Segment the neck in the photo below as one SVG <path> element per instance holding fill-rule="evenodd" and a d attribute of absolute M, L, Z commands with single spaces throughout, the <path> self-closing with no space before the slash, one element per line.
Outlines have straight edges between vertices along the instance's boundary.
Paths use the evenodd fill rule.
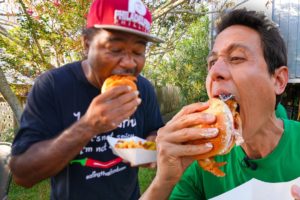
<path fill-rule="evenodd" d="M 245 138 L 245 142 L 241 145 L 243 149 L 249 158 L 256 159 L 262 158 L 266 156 L 272 152 L 275 149 L 279 142 L 283 134 L 284 129 L 283 128 L 283 122 L 281 119 L 277 119 L 274 115 L 274 118 L 269 120 L 267 124 L 266 124 L 255 133 L 248 134 L 246 134 L 250 136 L 249 138 Z"/>
<path fill-rule="evenodd" d="M 94 86 L 99 89 L 102 87 L 102 83 L 99 79 L 99 78 L 96 74 L 94 69 L 91 67 L 87 61 L 88 60 L 83 60 L 81 64 L 86 78 L 87 78 L 88 82 L 89 82 Z"/>

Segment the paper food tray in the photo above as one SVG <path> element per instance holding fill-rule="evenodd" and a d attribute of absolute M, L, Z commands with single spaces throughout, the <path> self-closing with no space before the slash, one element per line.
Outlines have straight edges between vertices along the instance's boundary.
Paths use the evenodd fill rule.
<path fill-rule="evenodd" d="M 108 143 L 109 143 L 114 154 L 129 162 L 130 162 L 131 166 L 135 166 L 149 163 L 156 162 L 156 150 L 148 150 L 140 148 L 133 148 L 129 149 L 115 148 L 115 144 L 120 140 L 126 141 L 130 141 L 132 140 L 135 142 L 142 141 L 143 143 L 147 141 L 143 139 L 135 136 L 134 137 L 124 138 L 116 138 L 109 136 L 107 138 Z"/>

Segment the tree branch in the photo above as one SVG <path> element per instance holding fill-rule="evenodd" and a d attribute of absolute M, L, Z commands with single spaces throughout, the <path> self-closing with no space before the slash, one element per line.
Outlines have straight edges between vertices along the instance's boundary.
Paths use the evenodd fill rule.
<path fill-rule="evenodd" d="M 157 20 L 159 18 L 169 12 L 173 9 L 182 4 L 186 2 L 186 0 L 178 0 L 174 2 L 174 0 L 169 1 L 171 2 L 166 2 L 168 3 L 161 8 L 156 9 L 153 13 L 153 18 L 152 16 L 153 21 Z"/>
<path fill-rule="evenodd" d="M 22 0 L 18 0 L 21 5 L 22 8 L 28 21 L 31 28 L 30 31 L 33 39 L 38 49 L 39 54 L 43 63 L 47 64 L 47 69 L 49 69 L 56 68 L 51 64 L 46 62 L 42 49 L 38 41 L 38 38 L 35 31 L 32 30 L 33 21 L 32 19 L 26 11 L 26 7 L 23 1 Z"/>

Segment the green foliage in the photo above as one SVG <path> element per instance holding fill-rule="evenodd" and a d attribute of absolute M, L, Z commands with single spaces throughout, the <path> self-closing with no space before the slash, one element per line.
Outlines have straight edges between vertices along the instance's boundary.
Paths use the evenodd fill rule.
<path fill-rule="evenodd" d="M 183 104 L 186 104 L 198 101 L 204 101 L 207 99 L 205 89 L 206 65 L 206 59 L 209 49 L 209 41 L 208 37 L 209 21 L 207 16 L 201 16 L 185 27 L 185 31 L 182 37 L 173 44 L 175 48 L 174 50 L 164 54 L 164 56 L 158 59 L 155 67 L 152 65 L 147 65 L 144 72 L 146 76 L 153 80 L 156 86 L 168 85 L 168 84 L 177 86 L 180 88 L 183 99 Z"/>
<path fill-rule="evenodd" d="M 17 185 L 12 181 L 10 186 L 8 198 L 10 200 L 45 200 L 50 199 L 50 182 L 48 178 L 47 180 L 45 180 L 40 183 L 29 189 L 27 189 Z"/>
<path fill-rule="evenodd" d="M 12 143 L 12 142 L 14 138 L 14 129 L 12 128 L 1 132 L 0 135 L 0 141 L 3 142 L 7 142 Z"/>
<path fill-rule="evenodd" d="M 156 173 L 156 170 L 155 169 L 141 168 L 139 170 L 139 180 L 141 194 L 142 192 L 143 194 L 148 187 L 152 181 Z"/>
<path fill-rule="evenodd" d="M 80 40 L 81 31 L 85 25 L 85 18 L 84 16 L 87 12 L 90 1 L 76 0 L 63 0 L 56 4 L 52 1 L 36 1 L 20 0 L 16 2 L 19 4 L 20 9 L 17 15 L 18 25 L 8 30 L 4 33 L 0 34 L 0 48 L 4 50 L 0 57 L 0 60 L 6 63 L 5 68 L 13 68 L 17 71 L 26 76 L 35 77 L 41 73 L 56 66 L 60 66 L 68 62 L 81 59 L 82 52 L 81 39 Z"/>

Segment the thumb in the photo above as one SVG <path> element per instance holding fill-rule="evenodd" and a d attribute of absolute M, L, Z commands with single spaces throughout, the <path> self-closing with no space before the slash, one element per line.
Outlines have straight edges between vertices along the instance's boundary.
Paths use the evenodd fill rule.
<path fill-rule="evenodd" d="M 300 200 L 300 187 L 296 185 L 293 185 L 291 189 L 291 192 L 294 199 L 295 197 L 295 200 Z"/>

